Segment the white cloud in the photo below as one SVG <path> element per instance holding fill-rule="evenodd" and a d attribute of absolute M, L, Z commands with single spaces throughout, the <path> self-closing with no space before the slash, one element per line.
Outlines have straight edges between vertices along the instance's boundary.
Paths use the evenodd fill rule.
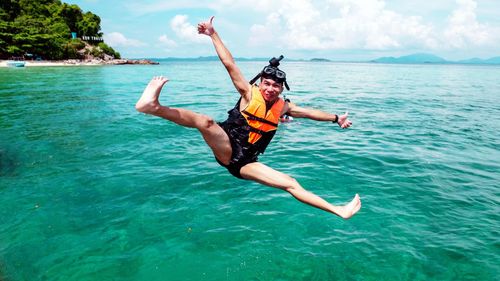
<path fill-rule="evenodd" d="M 122 33 L 116 32 L 112 32 L 108 34 L 104 34 L 104 39 L 107 44 L 113 47 L 139 47 L 146 46 L 146 44 L 138 40 L 126 38 Z"/>
<path fill-rule="evenodd" d="M 164 11 L 183 9 L 206 8 L 209 3 L 210 5 L 210 1 L 205 1 L 207 5 L 204 5 L 203 1 L 190 0 L 178 1 L 166 1 L 162 0 L 160 1 L 153 1 L 149 3 L 144 3 L 144 1 L 137 1 L 130 3 L 126 3 L 125 5 L 129 10 L 135 14 L 142 15 L 152 13 L 156 13 Z"/>
<path fill-rule="evenodd" d="M 259 43 L 259 38 L 265 35 L 273 34 L 275 39 L 281 40 L 292 49 L 321 50 L 330 49 L 375 49 L 379 50 L 402 47 L 409 44 L 419 47 L 432 47 L 437 45 L 432 33 L 433 29 L 432 25 L 426 24 L 418 17 L 405 17 L 385 8 L 385 2 L 380 0 L 351 1 L 347 0 L 331 0 L 320 3 L 306 0 L 283 1 L 279 11 L 271 14 L 264 25 L 254 25 L 251 29 L 251 40 Z M 283 25 L 280 31 L 280 21 Z"/>
<path fill-rule="evenodd" d="M 413 48 L 436 50 L 446 48 L 465 48 L 473 46 L 491 46 L 500 39 L 500 35 L 495 35 L 500 28 L 493 28 L 479 22 L 476 16 L 477 3 L 473 0 L 456 0 L 457 7 L 449 15 L 446 28 L 442 29 L 435 28 L 440 22 L 426 22 L 422 17 L 403 15 L 387 8 L 385 0 L 288 0 L 280 2 L 278 11 L 270 11 L 264 24 L 254 24 L 250 29 L 251 33 L 249 40 L 252 45 L 266 45 L 273 41 L 287 45 L 291 49 L 314 50 L 343 49 L 358 49 L 379 50 Z"/>
<path fill-rule="evenodd" d="M 199 43 L 205 43 L 210 41 L 208 37 L 203 35 L 198 34 L 197 28 L 188 22 L 188 15 L 177 15 L 171 20 L 170 25 L 172 29 L 178 37 L 182 39 L 190 42 Z"/>
<path fill-rule="evenodd" d="M 234 29 L 238 37 L 248 36 L 248 43 L 250 47 L 274 45 L 276 47 L 300 50 L 393 50 L 416 49 L 439 50 L 481 48 L 499 46 L 500 28 L 497 21 L 489 20 L 493 26 L 484 24 L 477 12 L 477 3 L 485 7 L 486 3 L 475 0 L 440 0 L 427 3 L 389 0 L 270 0 L 196 0 L 174 1 L 152 0 L 147 3 L 132 0 L 135 4 L 127 5 L 136 13 L 141 14 L 184 9 L 201 9 L 213 12 L 216 16 L 215 27 L 227 33 L 223 37 L 234 41 L 227 32 L 231 23 L 223 20 L 233 21 L 238 23 Z M 176 44 L 209 42 L 208 37 L 197 34 L 196 25 L 189 22 L 188 15 L 177 15 L 170 21 L 170 26 L 175 33 Z M 165 38 L 163 44 L 172 45 L 171 38 Z M 234 21 L 235 15 L 241 15 Z"/>
<path fill-rule="evenodd" d="M 152 13 L 156 13 L 164 11 L 168 11 L 186 9 L 209 9 L 214 11 L 217 13 L 222 13 L 228 10 L 243 12 L 250 10 L 254 10 L 262 12 L 268 12 L 276 9 L 281 5 L 280 1 L 258 0 L 248 1 L 250 0 L 193 0 L 173 1 L 157 0 L 155 1 L 149 1 L 149 3 L 144 3 L 144 1 L 135 1 L 131 3 L 126 3 L 125 5 L 129 10 L 135 14 L 142 15 Z"/>
<path fill-rule="evenodd" d="M 276 43 L 276 38 L 275 34 L 280 35 L 282 34 L 281 27 L 282 23 L 281 22 L 281 16 L 277 13 L 272 13 L 268 15 L 265 25 L 255 24 L 250 28 L 250 32 L 249 43 L 250 46 L 256 46 L 269 44 Z"/>
<path fill-rule="evenodd" d="M 173 48 L 177 46 L 177 43 L 171 39 L 166 35 L 164 34 L 159 37 L 158 40 L 161 44 L 161 45 L 166 47 L 169 48 Z"/>
<path fill-rule="evenodd" d="M 476 9 L 477 5 L 475 1 L 469 0 L 457 0 L 458 7 L 454 10 L 448 20 L 448 25 L 444 33 L 445 38 L 450 46 L 456 48 L 462 48 L 471 45 L 482 45 L 487 44 L 492 35 L 488 26 L 478 23 L 476 16 Z"/>

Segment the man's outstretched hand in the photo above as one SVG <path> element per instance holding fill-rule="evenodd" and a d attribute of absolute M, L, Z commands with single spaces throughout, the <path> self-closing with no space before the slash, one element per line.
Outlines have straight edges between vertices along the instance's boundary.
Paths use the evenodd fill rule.
<path fill-rule="evenodd" d="M 342 115 L 340 115 L 338 116 L 338 120 L 337 122 L 339 126 L 343 129 L 350 127 L 352 124 L 352 123 L 348 118 L 347 120 L 348 114 L 348 112 L 346 112 Z"/>
<path fill-rule="evenodd" d="M 209 36 L 211 36 L 215 31 L 213 27 L 212 23 L 214 16 L 212 16 L 209 21 L 205 22 L 202 22 L 198 24 L 198 32 L 199 34 L 203 34 Z"/>

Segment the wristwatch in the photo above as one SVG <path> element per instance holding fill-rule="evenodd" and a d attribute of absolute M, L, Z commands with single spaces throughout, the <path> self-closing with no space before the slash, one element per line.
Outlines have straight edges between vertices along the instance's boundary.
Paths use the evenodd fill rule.
<path fill-rule="evenodd" d="M 337 114 L 333 114 L 335 115 L 335 120 L 330 121 L 333 123 L 338 123 L 339 118 Z"/>

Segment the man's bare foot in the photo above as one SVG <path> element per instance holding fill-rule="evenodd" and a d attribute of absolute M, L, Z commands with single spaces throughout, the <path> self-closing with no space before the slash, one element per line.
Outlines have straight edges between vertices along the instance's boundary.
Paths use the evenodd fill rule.
<path fill-rule="evenodd" d="M 140 99 L 136 102 L 135 108 L 140 112 L 151 114 L 155 112 L 159 109 L 160 105 L 158 99 L 162 88 L 167 81 L 168 83 L 168 79 L 162 76 L 157 77 L 153 77 L 145 89 Z"/>
<path fill-rule="evenodd" d="M 356 194 L 352 201 L 349 203 L 343 206 L 339 207 L 338 215 L 343 218 L 345 219 L 349 219 L 351 217 L 359 211 L 361 207 L 361 203 L 360 198 L 358 194 Z"/>

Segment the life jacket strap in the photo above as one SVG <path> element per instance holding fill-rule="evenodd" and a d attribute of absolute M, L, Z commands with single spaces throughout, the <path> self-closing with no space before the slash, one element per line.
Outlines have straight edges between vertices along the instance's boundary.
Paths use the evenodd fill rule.
<path fill-rule="evenodd" d="M 260 130 L 252 127 L 250 125 L 249 128 L 250 126 L 249 131 L 255 133 L 256 133 L 260 135 L 264 135 L 265 131 Z"/>
<path fill-rule="evenodd" d="M 278 124 L 270 121 L 263 118 L 258 117 L 250 113 L 245 110 L 243 110 L 242 113 L 246 114 L 248 120 L 253 120 L 261 122 L 275 127 L 278 127 Z"/>

